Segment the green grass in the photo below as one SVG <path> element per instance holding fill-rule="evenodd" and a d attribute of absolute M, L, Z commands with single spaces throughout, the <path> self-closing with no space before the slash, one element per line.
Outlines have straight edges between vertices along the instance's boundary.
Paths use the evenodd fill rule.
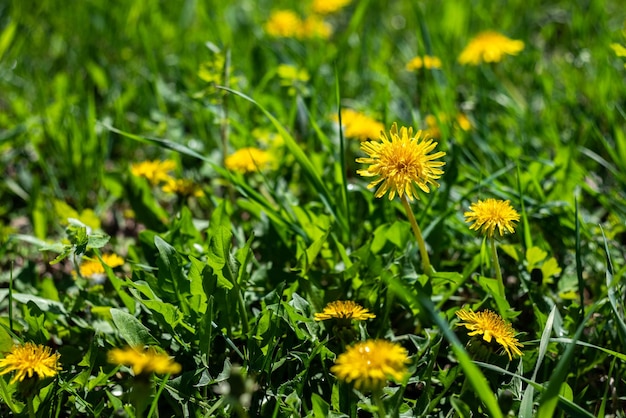
<path fill-rule="evenodd" d="M 409 374 L 403 382 L 390 382 L 381 395 L 385 410 L 391 416 L 625 416 L 626 332 L 623 303 L 626 202 L 626 67 L 609 45 L 626 42 L 626 14 L 619 1 L 515 1 L 509 2 L 357 1 L 327 18 L 335 30 L 330 40 L 269 37 L 263 28 L 273 9 L 290 8 L 305 16 L 308 2 L 235 1 L 128 2 L 84 1 L 70 7 L 58 0 L 16 1 L 0 4 L 0 164 L 5 169 L 0 188 L 0 351 L 5 357 L 14 344 L 29 341 L 49 346 L 61 355 L 59 375 L 40 382 L 29 402 L 22 383 L 10 383 L 10 375 L 0 376 L 0 415 L 63 416 L 365 416 L 380 413 L 375 397 L 338 380 L 331 368 L 346 343 L 330 321 L 316 322 L 312 316 L 334 300 L 355 300 L 377 316 L 348 332 L 357 340 L 384 338 L 400 343 L 410 355 Z M 340 105 L 374 116 L 389 129 L 393 123 L 425 130 L 427 115 L 439 116 L 441 135 L 437 149 L 447 152 L 441 186 L 412 204 L 436 274 L 424 275 L 418 246 L 400 200 L 376 199 L 354 159 L 364 156 L 356 139 L 344 138 L 333 119 Z M 481 356 L 453 313 L 462 307 L 503 312 L 518 333 L 524 355 L 509 362 L 506 355 Z M 522 216 L 515 233 L 496 238 L 506 297 L 498 297 L 489 242 L 467 227 L 463 214 L 472 202 L 491 197 L 508 200 Z M 127 368 L 108 363 L 107 350 L 136 344 L 157 346 L 182 366 L 181 374 L 150 376 L 145 410 L 136 403 L 139 382 Z M 489 28 L 526 43 L 523 51 L 498 63 L 467 67 L 456 60 L 473 35 Z M 189 198 L 167 193 L 130 173 L 130 164 L 153 159 L 175 160 L 174 177 L 192 180 L 205 195 Z M 277 158 L 272 168 L 247 175 L 225 169 L 224 157 L 247 146 L 266 148 Z M 110 252 L 124 257 L 124 266 L 105 269 L 100 282 L 74 275 L 83 255 L 95 260 Z M 442 69 L 407 72 L 404 65 L 414 56 L 427 54 L 441 58 Z M 307 71 L 309 79 L 285 87 L 276 70 L 283 63 Z M 472 129 L 462 132 L 451 122 L 460 110 L 470 118 Z M 263 144 L 258 130 L 282 137 L 282 145 Z M 213 75 L 213 83 L 198 75 L 201 67 Z"/>

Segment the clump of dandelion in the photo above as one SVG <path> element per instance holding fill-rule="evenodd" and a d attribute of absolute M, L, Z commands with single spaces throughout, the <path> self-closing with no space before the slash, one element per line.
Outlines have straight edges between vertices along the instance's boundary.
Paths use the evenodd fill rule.
<path fill-rule="evenodd" d="M 324 308 L 323 312 L 314 314 L 314 320 L 319 321 L 326 320 L 334 318 L 352 320 L 363 320 L 375 318 L 375 315 L 369 312 L 369 310 L 352 301 L 335 301 L 330 303 Z"/>
<path fill-rule="evenodd" d="M 442 65 L 440 58 L 433 56 L 425 55 L 424 57 L 418 56 L 413 58 L 406 64 L 405 69 L 408 71 L 415 71 L 423 68 L 428 70 L 435 69 L 440 69 Z"/>
<path fill-rule="evenodd" d="M 483 62 L 491 63 L 500 62 L 505 55 L 516 55 L 524 49 L 524 42 L 511 39 L 495 31 L 485 31 L 477 35 L 472 39 L 461 53 L 458 59 L 459 63 L 464 64 L 478 65 Z"/>
<path fill-rule="evenodd" d="M 440 187 L 436 180 L 441 177 L 445 163 L 437 160 L 445 155 L 445 152 L 433 152 L 438 143 L 430 139 L 423 138 L 423 132 L 419 131 L 413 136 L 413 128 L 402 127 L 399 131 L 395 122 L 391 128 L 389 137 L 382 131 L 379 141 L 365 141 L 361 143 L 361 149 L 369 156 L 355 159 L 358 163 L 369 164 L 368 168 L 356 171 L 363 177 L 377 177 L 369 183 L 368 188 L 376 188 L 375 197 L 380 198 L 389 193 L 388 197 L 391 201 L 397 194 L 405 209 L 420 249 L 424 271 L 428 275 L 432 274 L 430 263 L 421 231 L 408 203 L 415 198 L 419 199 L 417 188 L 429 194 L 431 187 Z"/>
<path fill-rule="evenodd" d="M 384 125 L 378 121 L 360 112 L 350 109 L 341 109 L 341 120 L 345 136 L 349 138 L 354 138 L 362 141 L 374 138 L 378 138 L 384 129 Z M 333 114 L 333 119 L 338 122 L 338 116 Z"/>
<path fill-rule="evenodd" d="M 243 173 L 258 172 L 270 166 L 272 161 L 271 156 L 269 153 L 260 149 L 252 147 L 247 147 L 239 150 L 228 156 L 225 160 L 225 167 L 229 170 Z"/>
<path fill-rule="evenodd" d="M 502 350 L 506 352 L 511 361 L 513 355 L 523 356 L 523 354 L 518 347 L 524 347 L 515 336 L 517 334 L 509 322 L 505 321 L 501 316 L 491 311 L 487 310 L 476 312 L 470 309 L 463 309 L 456 312 L 457 317 L 462 321 L 457 324 L 459 326 L 464 326 L 469 330 L 468 334 L 470 337 L 482 335 L 482 339 L 488 343 L 494 341 L 500 345 Z"/>
<path fill-rule="evenodd" d="M 464 213 L 465 221 L 469 223 L 474 222 L 469 226 L 470 230 L 479 230 L 491 240 L 492 259 L 496 274 L 500 296 L 504 298 L 505 295 L 501 269 L 499 264 L 494 236 L 496 228 L 501 236 L 506 232 L 511 233 L 515 232 L 515 222 L 519 221 L 520 217 L 519 213 L 511 206 L 508 200 L 504 201 L 491 198 L 470 204 L 469 211 Z"/>
<path fill-rule="evenodd" d="M 204 192 L 199 185 L 188 179 L 175 179 L 171 178 L 162 186 L 162 190 L 167 193 L 174 193 L 180 196 L 184 196 L 186 197 L 191 196 L 196 197 L 200 197 L 204 196 Z"/>
<path fill-rule="evenodd" d="M 154 373 L 161 374 L 178 374 L 181 370 L 181 365 L 173 360 L 170 356 L 159 352 L 153 347 L 149 347 L 145 349 L 138 347 L 127 347 L 123 349 L 115 348 L 108 352 L 108 360 L 110 364 L 123 365 L 131 367 L 135 375 L 148 374 Z"/>
<path fill-rule="evenodd" d="M 352 2 L 352 0 L 313 0 L 311 7 L 311 11 L 316 14 L 325 15 L 335 13 L 339 11 L 344 8 Z"/>
<path fill-rule="evenodd" d="M 165 160 L 161 161 L 157 160 L 147 161 L 131 164 L 131 172 L 134 176 L 146 178 L 152 185 L 157 185 L 162 182 L 167 181 L 170 177 L 169 172 L 173 171 L 176 167 L 176 163 L 172 160 Z"/>
<path fill-rule="evenodd" d="M 31 342 L 27 342 L 21 345 L 15 345 L 7 355 L 2 359 L 0 359 L 0 375 L 4 375 L 16 371 L 10 383 L 12 384 L 18 381 L 22 382 L 26 379 L 32 379 L 34 376 L 37 380 L 56 376 L 61 367 L 58 361 L 61 354 L 52 352 L 50 347 L 35 344 Z"/>
<path fill-rule="evenodd" d="M 360 391 L 372 391 L 374 399 L 377 405 L 379 416 L 385 416 L 384 409 L 380 396 L 382 390 L 387 384 L 388 380 L 402 381 L 408 373 L 407 365 L 409 361 L 407 351 L 400 344 L 380 339 L 370 340 L 357 343 L 347 348 L 345 352 L 338 356 L 331 370 L 341 381 L 352 384 Z"/>

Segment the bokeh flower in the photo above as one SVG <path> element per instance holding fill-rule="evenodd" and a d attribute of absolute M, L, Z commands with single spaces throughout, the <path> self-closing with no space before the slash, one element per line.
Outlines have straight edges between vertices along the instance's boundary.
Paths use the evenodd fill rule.
<path fill-rule="evenodd" d="M 15 371 L 16 373 L 11 380 L 11 384 L 17 381 L 22 381 L 27 378 L 31 378 L 35 375 L 40 379 L 48 377 L 54 377 L 61 368 L 58 361 L 60 356 L 58 353 L 52 353 L 51 348 L 43 345 L 37 345 L 31 342 L 27 342 L 22 345 L 15 345 L 12 349 L 10 353 L 0 360 L 0 376 Z"/>
<path fill-rule="evenodd" d="M 496 227 L 501 237 L 505 232 L 512 233 L 516 232 L 514 222 L 519 221 L 520 216 L 516 210 L 510 205 L 510 201 L 506 201 L 489 198 L 471 204 L 468 211 L 464 213 L 466 223 L 475 222 L 470 226 L 470 230 L 477 230 L 482 229 L 482 233 L 489 237 L 493 237 Z"/>
<path fill-rule="evenodd" d="M 361 143 L 361 148 L 369 157 L 357 158 L 356 162 L 371 165 L 366 169 L 357 170 L 357 173 L 365 177 L 379 177 L 368 185 L 368 188 L 378 187 L 375 194 L 378 199 L 388 193 L 391 201 L 397 193 L 400 197 L 406 195 L 410 201 L 415 197 L 419 199 L 415 185 L 424 192 L 429 193 L 429 186 L 440 187 L 436 181 L 443 173 L 442 166 L 446 163 L 435 160 L 444 156 L 445 152 L 440 151 L 430 154 L 438 144 L 431 139 L 421 141 L 422 131 L 418 131 L 414 137 L 412 128 L 401 127 L 399 133 L 395 122 L 391 128 L 389 138 L 383 131 L 380 136 L 380 141 L 365 141 Z"/>
<path fill-rule="evenodd" d="M 405 67 L 407 71 L 414 71 L 418 70 L 422 68 L 429 69 L 440 69 L 442 65 L 440 58 L 433 56 L 426 55 L 422 57 L 419 56 L 415 57 L 408 62 Z"/>
<path fill-rule="evenodd" d="M 265 25 L 265 30 L 268 35 L 275 37 L 296 38 L 300 37 L 302 24 L 302 21 L 296 13 L 290 10 L 274 10 Z"/>
<path fill-rule="evenodd" d="M 312 15 L 306 18 L 303 22 L 301 37 L 305 39 L 309 38 L 313 38 L 328 39 L 332 34 L 332 26 L 319 17 L 320 16 Z"/>
<path fill-rule="evenodd" d="M 358 390 L 378 390 L 383 388 L 389 379 L 399 381 L 403 379 L 407 373 L 408 354 L 406 350 L 398 344 L 385 340 L 368 340 L 364 342 L 356 343 L 339 356 L 331 370 L 339 379 L 348 383 L 353 383 Z"/>
<path fill-rule="evenodd" d="M 228 170 L 244 173 L 253 172 L 257 172 L 268 167 L 271 162 L 271 155 L 267 152 L 257 148 L 251 147 L 247 147 L 239 150 L 228 156 L 225 161 L 225 165 Z"/>
<path fill-rule="evenodd" d="M 350 109 L 342 109 L 341 114 L 342 124 L 345 136 L 349 138 L 354 138 L 362 141 L 374 138 L 378 138 L 384 130 L 384 125 L 380 122 L 360 112 Z M 333 119 L 338 122 L 338 118 L 337 115 L 333 115 Z"/>
<path fill-rule="evenodd" d="M 182 369 L 180 364 L 172 360 L 172 358 L 166 354 L 160 353 L 153 347 L 149 347 L 146 349 L 139 347 L 127 347 L 123 349 L 115 348 L 108 352 L 108 362 L 117 365 L 123 365 L 131 367 L 135 375 L 154 373 L 161 374 L 178 374 Z"/>
<path fill-rule="evenodd" d="M 156 185 L 170 178 L 169 172 L 176 168 L 176 163 L 172 160 L 165 160 L 161 161 L 157 160 L 147 161 L 136 163 L 131 165 L 131 172 L 134 176 L 146 178 L 152 185 Z"/>
<path fill-rule="evenodd" d="M 313 0 L 311 7 L 311 12 L 322 15 L 331 14 L 336 12 L 340 10 L 350 4 L 353 0 Z"/>
<path fill-rule="evenodd" d="M 336 301 L 328 303 L 322 313 L 316 313 L 313 318 L 317 321 L 327 320 L 332 318 L 352 320 L 363 320 L 375 318 L 375 315 L 371 313 L 367 309 L 352 301 Z"/>
<path fill-rule="evenodd" d="M 479 34 L 472 39 L 461 53 L 458 59 L 459 63 L 464 64 L 478 65 L 482 62 L 500 62 L 504 55 L 516 55 L 524 49 L 524 42 L 511 39 L 495 31 L 486 31 Z"/>
<path fill-rule="evenodd" d="M 447 115 L 440 113 L 437 116 L 430 114 L 424 118 L 426 126 L 423 136 L 435 139 L 440 139 L 442 135 L 440 125 L 441 124 L 449 123 L 449 119 Z M 459 128 L 464 131 L 470 130 L 472 126 L 468 116 L 462 113 L 457 113 L 453 126 L 455 128 Z"/>
<path fill-rule="evenodd" d="M 468 335 L 471 336 L 482 335 L 483 340 L 490 344 L 494 339 L 508 355 L 510 361 L 513 354 L 520 356 L 523 354 L 518 347 L 524 347 L 515 336 L 516 332 L 512 327 L 510 323 L 504 320 L 497 314 L 491 311 L 487 310 L 479 312 L 474 312 L 470 309 L 462 309 L 456 312 L 457 317 L 462 321 L 457 324 L 459 326 L 464 326 L 469 330 Z"/>
<path fill-rule="evenodd" d="M 167 193 L 174 193 L 181 196 L 189 196 L 200 197 L 204 196 L 204 193 L 200 186 L 192 181 L 187 179 L 175 179 L 171 178 L 162 186 L 162 190 Z"/>
<path fill-rule="evenodd" d="M 124 264 L 124 259 L 116 254 L 103 254 L 102 257 L 102 263 L 97 259 L 92 260 L 88 259 L 84 260 L 80 265 L 79 270 L 82 277 L 88 278 L 96 276 L 105 274 L 105 270 L 102 264 L 103 263 L 112 268 L 120 266 Z"/>

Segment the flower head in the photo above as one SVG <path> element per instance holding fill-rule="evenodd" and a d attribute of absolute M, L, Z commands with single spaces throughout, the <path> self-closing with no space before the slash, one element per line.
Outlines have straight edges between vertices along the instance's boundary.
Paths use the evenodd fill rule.
<path fill-rule="evenodd" d="M 201 188 L 197 184 L 190 180 L 186 179 L 175 179 L 171 178 L 162 186 L 162 190 L 167 193 L 174 193 L 183 196 L 188 196 L 201 197 L 205 195 Z"/>
<path fill-rule="evenodd" d="M 437 152 L 429 154 L 438 144 L 431 139 L 420 141 L 423 132 L 419 130 L 414 137 L 412 128 L 401 127 L 399 133 L 395 122 L 390 131 L 390 138 L 382 131 L 379 141 L 363 141 L 360 148 L 370 156 L 365 158 L 357 158 L 357 162 L 371 165 L 366 169 L 358 170 L 357 173 L 365 177 L 380 176 L 369 184 L 367 188 L 373 188 L 380 185 L 374 195 L 378 198 L 383 197 L 389 190 L 389 199 L 392 200 L 397 193 L 401 198 L 405 193 L 409 200 L 413 200 L 414 196 L 419 198 L 416 191 L 415 184 L 423 191 L 427 193 L 430 191 L 429 185 L 440 186 L 436 181 L 444 173 L 440 168 L 446 163 L 435 160 L 444 156 L 446 152 Z"/>
<path fill-rule="evenodd" d="M 524 49 L 524 42 L 511 39 L 499 33 L 492 31 L 486 31 L 479 34 L 472 39 L 462 52 L 458 59 L 461 64 L 465 64 L 478 65 L 482 62 L 500 62 L 504 55 L 516 55 Z"/>
<path fill-rule="evenodd" d="M 60 355 L 57 353 L 52 353 L 50 347 L 35 344 L 31 342 L 27 342 L 22 345 L 17 345 L 13 347 L 10 353 L 0 360 L 0 366 L 3 370 L 0 371 L 0 376 L 15 371 L 17 372 L 10 382 L 22 381 L 26 378 L 31 378 L 35 373 L 39 379 L 47 377 L 54 377 L 61 368 L 58 362 Z"/>
<path fill-rule="evenodd" d="M 463 309 L 456 312 L 457 317 L 462 321 L 457 324 L 460 326 L 465 326 L 469 331 L 468 336 L 482 335 L 483 340 L 489 343 L 494 339 L 502 348 L 508 355 L 510 361 L 513 354 L 520 356 L 524 354 L 517 348 L 524 346 L 515 338 L 516 332 L 508 322 L 504 320 L 497 314 L 491 311 L 487 310 L 479 312 L 474 312 L 470 309 Z"/>
<path fill-rule="evenodd" d="M 313 0 L 311 7 L 312 12 L 318 14 L 322 15 L 334 13 L 340 10 L 346 6 L 351 3 L 352 0 Z"/>
<path fill-rule="evenodd" d="M 422 68 L 429 69 L 440 69 L 442 65 L 440 58 L 433 56 L 426 55 L 422 57 L 419 56 L 415 57 L 408 62 L 405 67 L 407 71 L 415 71 Z"/>
<path fill-rule="evenodd" d="M 408 354 L 406 350 L 398 344 L 385 340 L 368 340 L 351 346 L 339 356 L 331 370 L 339 379 L 349 383 L 354 382 L 354 386 L 360 390 L 378 390 L 384 387 L 388 379 L 402 380 L 407 372 Z"/>
<path fill-rule="evenodd" d="M 510 201 L 506 201 L 490 198 L 483 201 L 479 201 L 471 204 L 468 211 L 464 213 L 466 223 L 474 222 L 470 227 L 471 230 L 478 230 L 482 228 L 482 232 L 489 237 L 493 237 L 496 226 L 500 235 L 504 235 L 505 231 L 510 233 L 514 233 L 514 222 L 519 221 L 520 216 L 516 210 L 510 205 Z"/>
<path fill-rule="evenodd" d="M 235 152 L 226 158 L 225 163 L 226 168 L 232 171 L 236 171 L 244 173 L 249 172 L 257 172 L 269 166 L 271 161 L 270 154 L 267 152 L 257 148 L 249 147 L 247 148 L 243 148 Z"/>
<path fill-rule="evenodd" d="M 103 254 L 102 257 L 102 263 L 98 260 L 93 260 L 87 259 L 82 262 L 79 268 L 81 276 L 87 278 L 95 276 L 100 274 L 104 274 L 105 270 L 102 264 L 103 263 L 112 268 L 120 266 L 124 264 L 124 259 L 119 256 L 115 254 Z"/>
<path fill-rule="evenodd" d="M 344 129 L 345 137 L 358 139 L 362 141 L 373 138 L 378 138 L 384 129 L 384 125 L 378 121 L 364 114 L 351 109 L 342 109 L 341 112 L 342 125 Z M 334 121 L 338 121 L 337 115 L 333 115 Z"/>
<path fill-rule="evenodd" d="M 294 12 L 289 10 L 277 10 L 272 12 L 269 19 L 265 25 L 265 29 L 269 36 L 275 37 L 298 38 L 301 32 L 302 21 L 298 15 Z"/>
<path fill-rule="evenodd" d="M 139 347 L 128 347 L 124 349 L 115 348 L 108 352 L 108 361 L 113 364 L 131 366 L 135 375 L 152 373 L 165 374 L 175 374 L 181 372 L 181 365 L 172 360 L 168 355 L 157 352 L 154 347 L 143 349 Z"/>
<path fill-rule="evenodd" d="M 172 160 L 167 160 L 161 161 L 156 160 L 152 161 L 147 161 L 136 163 L 131 165 L 131 172 L 134 176 L 145 177 L 152 185 L 156 185 L 170 178 L 168 173 L 176 168 L 176 163 Z"/>
<path fill-rule="evenodd" d="M 352 301 L 335 301 L 329 303 L 324 309 L 322 313 L 316 313 L 314 317 L 316 321 L 320 321 L 335 318 L 353 320 L 363 320 L 375 318 L 375 315 L 371 313 L 365 308 Z"/>

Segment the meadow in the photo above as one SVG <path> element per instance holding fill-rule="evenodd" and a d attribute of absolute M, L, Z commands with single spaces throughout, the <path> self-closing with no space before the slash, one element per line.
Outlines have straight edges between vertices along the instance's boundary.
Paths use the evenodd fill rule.
<path fill-rule="evenodd" d="M 42 417 L 362 417 L 626 417 L 626 263 L 626 11 L 620 1 L 382 1 L 364 0 L 106 1 L 14 0 L 0 3 L 0 195 L 0 416 Z"/>

